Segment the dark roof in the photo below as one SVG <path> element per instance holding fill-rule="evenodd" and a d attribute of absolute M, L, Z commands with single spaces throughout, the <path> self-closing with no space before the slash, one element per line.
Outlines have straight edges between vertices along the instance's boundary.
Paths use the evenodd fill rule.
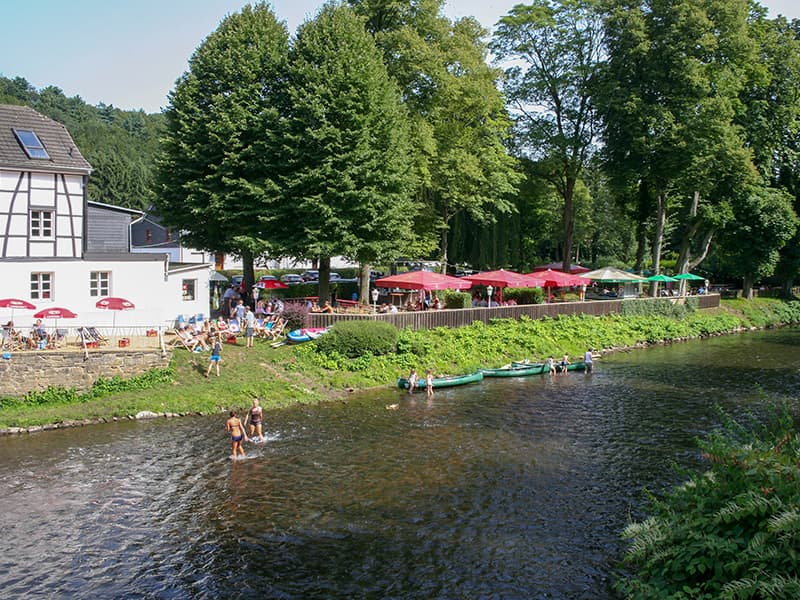
<path fill-rule="evenodd" d="M 4 104 L 0 104 L 0 168 L 7 168 L 34 171 L 67 172 L 89 174 L 93 168 L 81 154 L 67 130 L 63 125 L 39 113 L 30 107 Z M 34 131 L 46 149 L 49 159 L 30 159 L 14 134 L 14 128 Z"/>

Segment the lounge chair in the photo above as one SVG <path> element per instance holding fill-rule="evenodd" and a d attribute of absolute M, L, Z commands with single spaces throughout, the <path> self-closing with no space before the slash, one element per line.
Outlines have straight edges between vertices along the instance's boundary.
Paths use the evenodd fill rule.
<path fill-rule="evenodd" d="M 268 324 L 268 328 L 265 329 L 265 335 L 268 339 L 272 340 L 276 340 L 283 335 L 286 326 L 286 322 L 283 318 L 278 318 Z"/>

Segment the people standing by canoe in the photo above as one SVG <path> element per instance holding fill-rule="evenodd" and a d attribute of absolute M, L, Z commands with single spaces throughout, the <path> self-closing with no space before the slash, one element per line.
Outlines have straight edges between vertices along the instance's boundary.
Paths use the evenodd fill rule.
<path fill-rule="evenodd" d="M 569 359 L 569 355 L 565 353 L 561 360 L 560 364 L 561 372 L 566 374 L 568 366 L 570 364 Z"/>
<path fill-rule="evenodd" d="M 426 394 L 428 399 L 432 398 L 434 393 L 433 388 L 433 376 L 432 372 L 429 368 L 426 373 Z"/>
<path fill-rule="evenodd" d="M 593 353 L 592 348 L 588 348 L 584 355 L 585 373 L 592 373 L 593 363 Z"/>
<path fill-rule="evenodd" d="M 552 355 L 547 359 L 546 364 L 546 368 L 547 368 L 550 375 L 555 375 L 556 373 L 556 368 L 555 361 Z"/>
<path fill-rule="evenodd" d="M 243 459 L 245 455 L 241 441 L 248 439 L 243 426 L 235 411 L 231 410 L 229 414 L 229 417 L 226 422 L 226 430 L 231 434 L 232 454 L 232 458 L 237 459 L 237 452 L 240 453 Z"/>
<path fill-rule="evenodd" d="M 208 378 L 213 367 L 216 365 L 216 375 L 220 377 L 220 369 L 219 364 L 221 361 L 221 345 L 219 336 L 212 336 L 209 340 L 209 342 L 212 346 L 212 351 L 208 367 L 204 377 Z"/>
<path fill-rule="evenodd" d="M 263 443 L 264 439 L 262 429 L 262 409 L 259 405 L 259 399 L 252 399 L 253 406 L 251 407 L 245 420 L 245 424 L 249 423 L 249 435 L 252 439 L 256 433 L 257 434 L 259 441 Z"/>
<path fill-rule="evenodd" d="M 409 375 L 408 380 L 409 388 L 409 394 L 413 394 L 413 393 L 418 381 L 418 375 L 416 369 L 412 368 Z"/>

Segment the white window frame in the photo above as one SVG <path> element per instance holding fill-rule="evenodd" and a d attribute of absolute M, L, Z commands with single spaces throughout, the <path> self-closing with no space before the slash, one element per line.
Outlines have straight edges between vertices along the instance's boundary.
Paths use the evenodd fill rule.
<path fill-rule="evenodd" d="M 30 296 L 32 300 L 54 300 L 54 286 L 55 274 L 52 272 L 32 272 L 30 279 Z"/>
<path fill-rule="evenodd" d="M 55 226 L 55 211 L 46 209 L 31 209 L 29 218 L 30 228 L 30 237 L 33 239 L 55 239 L 55 234 L 54 228 Z M 49 231 L 46 235 L 45 231 Z"/>
<path fill-rule="evenodd" d="M 182 301 L 195 301 L 197 297 L 197 287 L 198 279 L 182 279 Z"/>
<path fill-rule="evenodd" d="M 89 291 L 90 297 L 106 297 L 111 295 L 110 291 L 111 283 L 111 271 L 91 271 L 89 281 Z"/>

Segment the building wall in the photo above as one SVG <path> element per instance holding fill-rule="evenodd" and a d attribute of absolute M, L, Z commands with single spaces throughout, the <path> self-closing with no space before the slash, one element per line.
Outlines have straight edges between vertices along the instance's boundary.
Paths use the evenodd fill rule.
<path fill-rule="evenodd" d="M 100 208 L 89 205 L 87 212 L 87 252 L 103 252 L 124 253 L 129 251 L 128 237 L 131 218 L 129 214 Z"/>
<path fill-rule="evenodd" d="M 27 257 L 79 258 L 83 250 L 84 195 L 84 178 L 80 175 L 26 172 L 0 169 L 0 258 Z M 53 236 L 46 238 L 35 238 L 30 235 L 30 212 L 37 209 L 55 212 L 55 218 L 52 224 Z"/>
<path fill-rule="evenodd" d="M 12 260 L 0 262 L 0 279 L 2 283 L 2 296 L 24 299 L 36 305 L 37 310 L 50 307 L 64 307 L 78 314 L 76 319 L 60 319 L 58 328 L 74 328 L 85 325 L 104 327 L 133 328 L 171 327 L 179 314 L 189 315 L 200 313 L 207 314 L 209 309 L 209 285 L 210 267 L 203 265 L 196 269 L 167 274 L 164 257 L 153 260 L 121 260 L 109 257 L 109 259 L 50 261 Z M 94 304 L 107 294 L 90 296 L 90 277 L 92 272 L 110 273 L 108 296 L 122 297 L 134 303 L 135 310 L 117 312 L 98 309 Z M 45 300 L 31 299 L 30 294 L 30 273 L 48 271 L 54 272 L 52 298 Z M 33 311 L 15 310 L 13 316 L 15 322 L 25 328 L 33 321 Z M 193 281 L 195 289 L 194 299 L 185 300 L 182 288 L 184 280 Z M 11 318 L 11 309 L 0 309 L 0 320 L 4 323 Z M 55 326 L 55 322 L 51 320 L 46 325 Z"/>

